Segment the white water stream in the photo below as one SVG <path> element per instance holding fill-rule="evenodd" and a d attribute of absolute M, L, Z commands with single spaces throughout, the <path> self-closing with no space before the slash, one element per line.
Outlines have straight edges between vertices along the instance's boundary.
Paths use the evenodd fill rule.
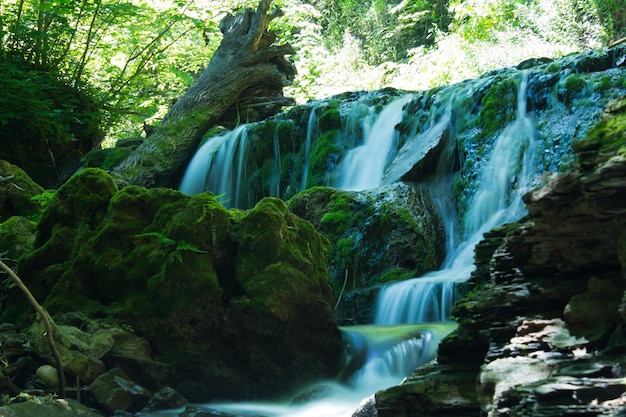
<path fill-rule="evenodd" d="M 346 154 L 341 164 L 337 188 L 344 190 L 357 191 L 374 188 L 380 186 L 390 153 L 394 149 L 398 134 L 395 126 L 402 120 L 403 112 L 403 106 L 412 99 L 413 95 L 407 95 L 395 100 L 386 106 L 381 112 L 371 126 L 363 126 L 364 134 L 363 144 L 352 149 Z M 371 120 L 367 118 L 364 122 Z"/>
<path fill-rule="evenodd" d="M 417 367 L 433 358 L 439 341 L 454 329 L 456 324 L 447 321 L 453 303 L 461 296 L 463 286 L 473 270 L 474 246 L 482 239 L 483 233 L 500 224 L 518 219 L 525 213 L 521 197 L 530 187 L 535 168 L 535 131 L 532 121 L 526 113 L 526 76 L 520 83 L 516 120 L 507 127 L 496 140 L 479 178 L 479 185 L 463 218 L 464 229 L 456 232 L 452 226 L 447 228 L 449 243 L 447 257 L 441 270 L 427 275 L 387 286 L 380 291 L 375 325 L 342 328 L 351 358 L 350 363 L 357 369 L 345 383 L 323 382 L 325 397 L 305 404 L 291 404 L 291 402 L 207 404 L 210 408 L 240 416 L 293 417 L 350 417 L 358 407 L 360 402 L 381 389 L 397 384 Z M 342 166 L 341 182 L 342 188 L 357 189 L 373 188 L 380 185 L 394 138 L 395 127 L 402 118 L 402 108 L 410 100 L 410 96 L 394 101 L 383 110 L 369 130 L 363 145 L 355 150 Z M 434 200 L 438 202 L 445 224 L 456 224 L 456 214 L 451 212 L 450 196 L 451 174 L 442 175 L 429 187 Z M 205 146 L 203 161 L 215 157 L 219 143 L 214 139 Z M 177 415 L 180 410 L 151 415 Z M 241 138 L 235 146 L 245 147 L 245 138 Z M 236 167 L 222 168 L 230 175 Z M 435 123 L 431 129 L 441 129 L 441 124 Z"/>

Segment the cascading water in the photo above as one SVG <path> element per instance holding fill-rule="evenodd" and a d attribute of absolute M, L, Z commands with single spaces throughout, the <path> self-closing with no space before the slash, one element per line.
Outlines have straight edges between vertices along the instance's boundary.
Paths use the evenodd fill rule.
<path fill-rule="evenodd" d="M 524 213 L 521 197 L 530 187 L 535 170 L 536 150 L 534 125 L 526 113 L 526 76 L 524 73 L 519 88 L 516 120 L 503 130 L 495 142 L 478 179 L 479 184 L 467 207 L 463 220 L 463 229 L 457 232 L 452 225 L 457 223 L 450 194 L 453 175 L 449 171 L 440 173 L 428 187 L 448 228 L 448 253 L 441 270 L 416 278 L 387 286 L 380 291 L 375 325 L 357 326 L 342 328 L 349 356 L 344 384 L 329 382 L 324 384 L 325 398 L 302 405 L 267 403 L 209 404 L 211 408 L 240 415 L 257 415 L 281 417 L 328 417 L 351 416 L 360 401 L 379 390 L 398 383 L 418 366 L 433 358 L 439 341 L 455 328 L 455 323 L 447 321 L 453 304 L 463 294 L 463 285 L 473 270 L 473 251 L 484 232 L 500 224 L 520 218 Z M 349 188 L 372 188 L 381 184 L 389 150 L 372 145 L 366 140 L 362 147 L 371 146 L 368 151 L 356 151 L 344 168 L 342 184 Z M 402 108 L 411 98 L 404 97 L 391 103 L 382 113 L 369 131 L 370 140 L 385 138 L 391 143 L 394 128 L 402 118 Z M 434 120 L 430 129 L 438 130 L 422 134 L 426 136 L 441 133 L 450 120 L 450 108 L 438 120 Z M 206 145 L 203 158 L 219 160 L 216 149 L 221 145 L 214 139 Z M 360 167 L 366 180 L 358 181 L 352 167 Z M 372 175 L 372 169 L 368 161 L 370 157 L 376 158 L 376 174 Z M 240 147 L 246 146 L 243 138 Z M 446 162 L 438 166 L 451 165 Z"/>
<path fill-rule="evenodd" d="M 412 95 L 406 95 L 393 101 L 384 108 L 371 126 L 364 126 L 364 137 L 363 144 L 352 149 L 345 156 L 341 164 L 337 188 L 352 191 L 359 191 L 380 186 L 390 153 L 394 149 L 397 133 L 395 127 L 402 119 L 402 107 L 411 100 Z M 371 119 L 364 119 L 365 123 Z"/>
<path fill-rule="evenodd" d="M 216 195 L 224 195 L 226 199 L 224 205 L 236 207 L 248 207 L 251 203 L 251 197 L 248 191 L 248 177 L 245 164 L 247 139 L 247 125 L 242 125 L 231 131 L 226 132 L 209 140 L 201 146 L 192 159 L 181 182 L 180 191 L 189 194 L 197 194 L 209 190 Z"/>

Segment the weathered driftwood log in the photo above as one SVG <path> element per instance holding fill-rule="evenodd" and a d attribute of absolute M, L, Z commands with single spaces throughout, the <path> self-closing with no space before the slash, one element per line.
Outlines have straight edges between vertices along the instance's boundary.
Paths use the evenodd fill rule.
<path fill-rule="evenodd" d="M 228 15 L 219 23 L 223 38 L 211 61 L 199 78 L 173 106 L 163 120 L 137 149 L 114 169 L 124 183 L 149 187 L 172 185 L 172 177 L 194 152 L 205 132 L 211 127 L 223 121 L 238 122 L 254 121 L 276 113 L 284 106 L 294 104 L 292 100 L 283 96 L 282 89 L 289 84 L 295 75 L 295 67 L 284 57 L 295 52 L 290 45 L 274 45 L 277 35 L 267 30 L 270 22 L 283 14 L 279 8 L 269 12 L 271 0 L 261 0 L 256 10 L 248 9 L 236 15 Z"/>

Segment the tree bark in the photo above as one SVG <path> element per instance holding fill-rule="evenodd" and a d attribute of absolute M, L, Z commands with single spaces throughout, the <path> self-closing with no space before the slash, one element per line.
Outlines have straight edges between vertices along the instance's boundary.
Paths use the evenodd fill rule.
<path fill-rule="evenodd" d="M 258 120 L 279 112 L 283 106 L 295 104 L 292 100 L 283 96 L 282 89 L 293 80 L 296 68 L 284 57 L 295 52 L 290 45 L 273 45 L 277 35 L 267 30 L 270 22 L 283 14 L 279 8 L 268 13 L 271 0 L 260 0 L 257 10 L 247 9 L 237 15 L 228 14 L 220 23 L 223 39 L 210 62 L 199 78 L 175 104 L 162 121 L 138 148 L 115 168 L 112 173 L 120 175 L 122 183 L 147 187 L 170 186 L 174 175 L 195 151 L 202 137 L 210 127 L 222 122 L 238 123 Z"/>

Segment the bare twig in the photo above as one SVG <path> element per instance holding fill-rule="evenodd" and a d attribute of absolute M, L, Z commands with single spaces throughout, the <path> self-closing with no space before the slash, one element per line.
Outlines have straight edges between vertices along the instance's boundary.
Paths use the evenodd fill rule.
<path fill-rule="evenodd" d="M 36 300 L 30 291 L 19 277 L 0 259 L 0 266 L 13 280 L 20 288 L 27 298 L 30 303 L 35 309 L 42 319 L 46 328 L 46 335 L 56 366 L 59 383 L 59 392 L 58 394 L 60 398 L 65 398 L 65 381 L 62 363 L 59 352 L 54 341 L 53 335 L 53 331 L 51 323 L 47 313 L 43 308 Z"/>
<path fill-rule="evenodd" d="M 337 300 L 337 302 L 335 306 L 335 310 L 336 310 L 340 302 L 344 291 L 346 287 L 348 276 L 348 269 L 346 269 L 345 272 L 345 276 L 343 285 Z"/>
<path fill-rule="evenodd" d="M 617 40 L 608 45 L 609 50 L 610 49 L 623 43 L 626 42 L 626 37 L 624 37 L 622 38 Z"/>

